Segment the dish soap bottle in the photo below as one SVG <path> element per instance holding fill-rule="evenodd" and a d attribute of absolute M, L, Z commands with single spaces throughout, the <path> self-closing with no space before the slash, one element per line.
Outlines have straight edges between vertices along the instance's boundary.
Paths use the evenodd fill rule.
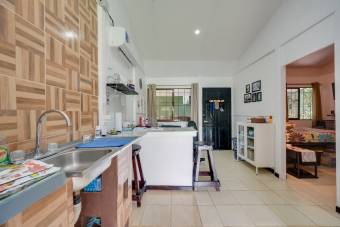
<path fill-rule="evenodd" d="M 9 157 L 8 150 L 7 146 L 0 146 L 0 165 L 5 165 L 9 163 Z"/>

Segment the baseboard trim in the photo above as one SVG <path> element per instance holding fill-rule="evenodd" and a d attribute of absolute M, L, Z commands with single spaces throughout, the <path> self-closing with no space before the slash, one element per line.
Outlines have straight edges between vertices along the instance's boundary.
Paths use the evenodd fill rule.
<path fill-rule="evenodd" d="M 339 213 L 340 213 L 340 207 L 336 206 L 336 212 Z"/>
<path fill-rule="evenodd" d="M 175 190 L 192 191 L 193 189 L 193 187 L 191 186 L 175 186 L 159 185 L 147 185 L 146 188 L 148 190 Z"/>

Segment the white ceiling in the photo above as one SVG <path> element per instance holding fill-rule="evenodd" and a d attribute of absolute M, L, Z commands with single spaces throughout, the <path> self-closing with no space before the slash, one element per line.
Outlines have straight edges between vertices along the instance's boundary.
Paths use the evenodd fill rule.
<path fill-rule="evenodd" d="M 140 52 L 144 59 L 170 60 L 181 61 L 185 60 L 196 61 L 226 61 L 238 59 L 254 39 L 257 34 L 270 18 L 284 0 L 127 0 L 127 7 L 132 29 L 132 37 Z M 194 31 L 197 27 L 202 31 L 198 37 L 194 35 Z"/>

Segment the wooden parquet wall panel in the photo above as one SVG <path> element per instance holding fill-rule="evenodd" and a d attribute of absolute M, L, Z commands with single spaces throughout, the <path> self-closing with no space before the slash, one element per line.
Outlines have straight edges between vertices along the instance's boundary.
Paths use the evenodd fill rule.
<path fill-rule="evenodd" d="M 72 122 L 72 128 L 67 128 L 63 119 L 58 115 L 49 115 L 43 128 L 43 147 L 49 142 L 57 142 L 61 143 L 80 139 L 82 135 L 94 133 L 94 129 L 98 122 L 98 58 L 97 35 L 97 9 L 96 0 L 0 0 L 0 144 L 6 144 L 12 150 L 17 149 L 32 150 L 35 146 L 36 121 L 42 112 L 49 109 L 56 109 L 65 111 L 69 116 Z"/>

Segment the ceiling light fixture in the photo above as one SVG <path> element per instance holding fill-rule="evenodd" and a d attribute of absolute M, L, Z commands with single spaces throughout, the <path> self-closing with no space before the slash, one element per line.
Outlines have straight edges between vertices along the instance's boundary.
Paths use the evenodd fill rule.
<path fill-rule="evenodd" d="M 195 35 L 198 35 L 202 32 L 198 29 L 196 29 L 194 32 Z"/>

